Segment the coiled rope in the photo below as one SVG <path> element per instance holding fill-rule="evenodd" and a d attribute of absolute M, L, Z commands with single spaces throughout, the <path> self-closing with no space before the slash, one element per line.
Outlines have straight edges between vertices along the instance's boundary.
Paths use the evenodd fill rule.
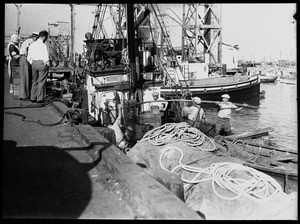
<path fill-rule="evenodd" d="M 206 168 L 195 167 L 186 165 L 182 163 L 183 157 L 183 153 L 181 149 L 177 147 L 167 147 L 161 154 L 159 159 L 159 163 L 162 169 L 173 173 L 177 170 L 181 170 L 183 169 L 197 174 L 190 180 L 182 178 L 185 183 L 192 184 L 196 184 L 205 181 L 212 180 L 212 188 L 215 194 L 221 198 L 227 200 L 235 200 L 243 196 L 244 196 L 256 202 L 261 202 L 272 199 L 281 194 L 285 194 L 282 189 L 280 185 L 276 180 L 269 176 L 250 167 L 245 166 L 235 163 L 226 162 L 214 163 Z M 179 165 L 176 166 L 170 170 L 165 167 L 162 162 L 165 153 L 172 149 L 178 150 L 181 154 L 179 161 Z M 245 171 L 253 177 L 250 179 L 235 178 L 229 175 L 235 171 L 238 173 L 241 171 Z M 233 193 L 236 196 L 230 197 L 224 196 L 217 192 L 216 185 Z M 205 177 L 200 178 L 201 175 Z M 170 159 L 168 156 L 168 162 Z"/>
<path fill-rule="evenodd" d="M 152 145 L 159 146 L 167 144 L 171 142 L 176 142 L 181 141 L 190 146 L 195 147 L 203 151 L 213 151 L 217 148 L 216 147 L 213 141 L 198 129 L 191 126 L 185 122 L 182 122 L 178 123 L 167 123 L 161 126 L 155 128 L 147 132 L 139 142 L 146 141 L 148 140 Z M 204 144 L 205 138 L 209 139 L 213 146 L 214 147 L 210 149 L 206 149 L 199 147 Z"/>

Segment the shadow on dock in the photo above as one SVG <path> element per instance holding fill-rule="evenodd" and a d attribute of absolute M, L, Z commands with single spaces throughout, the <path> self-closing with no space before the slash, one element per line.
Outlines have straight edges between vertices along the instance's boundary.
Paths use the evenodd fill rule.
<path fill-rule="evenodd" d="M 70 155 L 62 149 L 50 146 L 39 146 L 17 147 L 15 141 L 4 141 L 3 146 L 3 218 L 78 218 L 88 204 L 91 199 L 91 192 L 92 186 L 87 172 L 86 165 L 85 167 Z"/>

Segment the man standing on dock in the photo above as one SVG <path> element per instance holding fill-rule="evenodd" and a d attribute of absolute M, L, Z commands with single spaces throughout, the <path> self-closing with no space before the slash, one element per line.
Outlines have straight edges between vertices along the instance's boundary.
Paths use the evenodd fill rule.
<path fill-rule="evenodd" d="M 48 32 L 44 30 L 39 32 L 39 39 L 30 45 L 30 46 L 27 59 L 32 66 L 32 81 L 31 94 L 30 99 L 31 97 L 31 102 L 36 103 L 34 102 L 43 103 L 44 99 L 46 94 L 46 85 L 49 67 L 49 56 L 47 47 L 45 43 L 47 41 L 48 37 Z"/>
<path fill-rule="evenodd" d="M 33 32 L 31 36 L 26 40 L 25 40 L 21 46 L 20 53 L 19 66 L 20 64 L 20 93 L 19 98 L 24 101 L 29 100 L 30 95 L 31 79 L 32 72 L 31 71 L 31 66 L 27 60 L 28 50 L 30 45 L 35 41 L 36 41 L 39 36 L 40 35 L 36 32 Z"/>
<path fill-rule="evenodd" d="M 215 135 L 220 135 L 221 130 L 225 130 L 224 131 L 226 135 L 230 135 L 234 133 L 231 132 L 230 120 L 229 119 L 233 109 L 236 111 L 240 111 L 243 107 L 238 108 L 236 105 L 230 102 L 229 101 L 230 97 L 228 94 L 224 94 L 220 97 L 222 97 L 222 102 L 216 102 L 216 103 L 219 107 L 216 123 L 215 130 L 216 131 Z M 245 106 L 247 105 L 246 103 Z"/>

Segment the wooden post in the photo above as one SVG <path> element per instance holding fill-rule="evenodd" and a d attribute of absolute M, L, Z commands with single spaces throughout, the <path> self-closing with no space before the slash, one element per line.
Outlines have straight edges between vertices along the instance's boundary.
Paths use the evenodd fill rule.
<path fill-rule="evenodd" d="M 71 35 L 69 36 L 71 36 L 70 40 L 71 38 L 70 43 L 70 62 L 76 61 L 74 59 L 74 9 L 72 4 L 70 4 L 71 10 Z"/>
<path fill-rule="evenodd" d="M 220 31 L 219 34 L 218 50 L 218 63 L 222 64 L 222 29 L 218 30 Z M 219 20 L 219 24 L 221 24 L 221 22 L 222 14 L 221 16 L 222 11 L 221 4 L 219 4 L 219 8 L 220 6 L 219 11 L 220 9 L 219 13 L 220 13 L 218 18 Z"/>
<path fill-rule="evenodd" d="M 183 182 L 180 177 L 176 174 L 165 171 L 161 169 L 155 168 L 147 168 L 145 171 L 152 177 L 157 180 L 157 181 L 163 185 L 173 193 L 179 198 L 183 201 L 184 201 L 184 191 Z"/>
<path fill-rule="evenodd" d="M 129 60 L 130 64 L 131 82 L 130 84 L 132 93 L 133 92 L 135 92 L 137 79 L 136 74 L 136 68 L 135 49 L 135 39 L 134 20 L 134 11 L 133 4 L 128 4 L 126 5 L 127 15 L 127 33 L 128 47 L 127 45 Z"/>
<path fill-rule="evenodd" d="M 288 176 L 287 172 L 285 172 L 284 177 L 284 192 L 286 193 L 288 181 Z"/>

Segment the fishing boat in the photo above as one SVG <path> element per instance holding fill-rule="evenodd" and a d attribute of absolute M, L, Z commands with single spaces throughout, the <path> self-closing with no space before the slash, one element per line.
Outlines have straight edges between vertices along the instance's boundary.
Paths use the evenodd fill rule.
<path fill-rule="evenodd" d="M 180 90 L 183 90 L 183 92 L 188 92 L 192 94 L 192 96 L 197 96 L 204 100 L 208 100 L 215 101 L 220 100 L 222 95 L 226 93 L 230 95 L 232 101 L 237 102 L 247 102 L 254 105 L 258 105 L 260 96 L 260 81 L 258 75 L 249 76 L 245 74 L 237 73 L 234 75 L 222 75 L 211 77 L 208 73 L 208 65 L 204 63 L 186 63 L 182 64 L 183 70 L 188 72 L 181 74 L 175 70 L 174 73 L 179 74 L 179 78 L 176 78 L 177 81 L 174 89 L 173 83 L 162 87 L 157 89 L 164 95 L 168 97 L 173 98 L 180 94 Z"/>
<path fill-rule="evenodd" d="M 258 105 L 260 96 L 260 81 L 257 75 L 250 76 L 247 74 L 237 73 L 233 75 L 226 75 L 226 71 L 215 74 L 210 71 L 215 67 L 222 71 L 222 64 L 210 63 L 193 60 L 181 60 L 181 56 L 172 50 L 172 43 L 166 35 L 166 44 L 162 47 L 158 48 L 159 44 L 150 30 L 146 30 L 153 24 L 147 15 L 151 14 L 159 27 L 160 35 L 167 33 L 162 16 L 159 15 L 160 11 L 156 4 L 150 4 L 146 7 L 142 5 L 113 5 L 99 4 L 95 10 L 95 19 L 92 32 L 86 32 L 85 49 L 84 57 L 86 62 L 84 70 L 86 81 L 86 86 L 89 109 L 89 114 L 97 120 L 103 125 L 107 123 L 106 119 L 110 117 L 113 123 L 117 116 L 129 114 L 137 118 L 140 114 L 150 110 L 149 105 L 145 104 L 138 108 L 132 108 L 124 110 L 119 110 L 117 104 L 121 104 L 122 109 L 127 106 L 136 102 L 140 103 L 152 100 L 152 95 L 153 91 L 159 92 L 159 95 L 169 100 L 183 98 L 187 92 L 194 96 L 199 96 L 202 100 L 213 101 L 219 101 L 222 94 L 226 93 L 230 94 L 232 101 Z M 120 27 L 116 23 L 116 31 L 118 31 L 114 38 L 108 38 L 104 31 L 106 14 L 104 8 L 109 7 L 118 14 L 127 12 L 127 28 Z M 139 30 L 139 35 L 133 35 L 135 30 Z M 140 13 L 131 15 L 135 11 Z M 129 120 L 126 116 L 125 123 Z M 144 26 L 139 27 L 140 23 Z M 171 102 L 169 108 L 172 107 Z"/>
<path fill-rule="evenodd" d="M 135 126 L 131 128 L 138 134 L 145 124 L 150 122 L 153 127 L 172 119 L 176 121 L 176 117 L 180 117 L 181 113 L 176 108 L 183 105 L 173 100 L 184 99 L 187 92 L 194 97 L 199 96 L 204 104 L 212 104 L 216 101 L 220 101 L 222 94 L 226 93 L 230 95 L 232 102 L 259 105 L 260 93 L 260 81 L 258 75 L 249 75 L 245 73 L 225 74 L 222 64 L 202 62 L 198 60 L 182 60 L 181 55 L 167 48 L 171 47 L 171 41 L 166 37 L 168 45 L 166 49 L 158 48 L 158 44 L 150 31 L 142 33 L 146 26 L 151 23 L 148 16 L 151 12 L 162 33 L 166 33 L 166 28 L 163 24 L 163 19 L 159 14 L 158 5 L 152 4 L 146 8 L 140 5 L 111 5 L 101 4 L 95 8 L 95 19 L 92 32 L 86 32 L 85 49 L 84 56 L 86 63 L 81 77 L 85 77 L 88 112 L 99 124 L 105 126 L 116 121 L 120 115 L 123 126 Z M 127 30 L 122 27 L 116 27 L 118 34 L 113 38 L 107 38 L 104 32 L 105 20 L 105 7 L 109 7 L 119 13 L 127 13 Z M 159 95 L 170 101 L 164 119 L 155 114 L 151 114 L 149 103 L 143 103 L 153 100 L 152 94 L 156 90 Z M 213 137 L 213 124 L 203 125 L 205 132 L 210 132 Z M 135 36 L 133 30 L 136 29 L 141 30 L 140 35 Z M 136 15 L 131 13 L 136 10 L 140 12 Z M 139 28 L 138 24 L 143 24 L 143 28 Z M 136 140 L 141 136 L 135 136 Z"/>

